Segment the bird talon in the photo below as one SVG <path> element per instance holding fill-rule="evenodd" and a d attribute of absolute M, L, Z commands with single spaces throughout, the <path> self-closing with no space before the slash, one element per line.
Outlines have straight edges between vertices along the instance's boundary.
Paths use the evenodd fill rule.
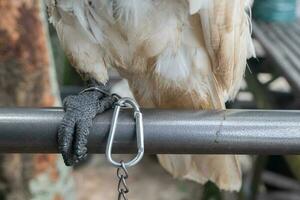
<path fill-rule="evenodd" d="M 92 121 L 98 113 L 101 113 L 112 107 L 115 101 L 114 97 L 108 96 L 98 91 L 87 91 L 78 95 L 72 96 L 67 97 L 63 102 L 65 113 L 65 115 L 60 126 L 58 130 L 58 138 L 59 150 L 62 154 L 66 165 L 71 166 L 78 163 L 86 158 L 88 150 L 87 147 L 89 133 L 89 129 L 92 125 Z"/>

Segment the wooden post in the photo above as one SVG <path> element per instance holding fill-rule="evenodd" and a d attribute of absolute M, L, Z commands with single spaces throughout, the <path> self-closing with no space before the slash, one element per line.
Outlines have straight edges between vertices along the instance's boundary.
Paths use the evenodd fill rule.
<path fill-rule="evenodd" d="M 0 106 L 25 106 L 46 107 L 58 105 L 60 101 L 55 77 L 53 61 L 51 56 L 50 45 L 48 38 L 47 25 L 43 10 L 43 1 L 37 0 L 0 0 L 0 102 Z M 15 200 L 22 200 L 26 199 L 39 200 L 51 200 L 74 199 L 72 188 L 73 188 L 72 178 L 70 175 L 70 169 L 65 167 L 59 156 L 55 155 L 17 155 L 0 155 L 0 199 Z"/>

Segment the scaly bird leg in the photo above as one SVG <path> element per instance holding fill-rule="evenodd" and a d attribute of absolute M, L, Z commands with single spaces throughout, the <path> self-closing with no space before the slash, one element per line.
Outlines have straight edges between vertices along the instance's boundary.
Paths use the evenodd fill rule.
<path fill-rule="evenodd" d="M 87 146 L 89 133 L 89 129 L 92 125 L 92 121 L 98 113 L 102 113 L 107 110 L 111 108 L 117 99 L 109 94 L 108 96 L 107 88 L 103 85 L 91 80 L 89 83 L 89 87 L 95 89 L 88 89 L 84 91 L 78 95 L 73 95 L 68 97 L 64 99 L 63 104 L 64 109 L 65 113 L 63 120 L 58 130 L 58 138 L 59 150 L 62 154 L 64 161 L 67 166 L 71 166 L 83 160 L 87 157 Z"/>

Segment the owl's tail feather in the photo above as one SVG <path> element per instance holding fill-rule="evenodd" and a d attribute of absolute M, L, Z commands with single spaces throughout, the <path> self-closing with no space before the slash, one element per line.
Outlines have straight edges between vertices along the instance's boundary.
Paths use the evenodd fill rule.
<path fill-rule="evenodd" d="M 231 191 L 239 191 L 241 187 L 242 181 L 240 166 L 238 161 L 237 156 L 233 155 L 158 155 L 159 160 L 162 166 L 171 174 L 176 178 L 189 179 L 197 182 L 204 185 L 207 181 L 211 181 L 215 183 L 220 189 Z"/>

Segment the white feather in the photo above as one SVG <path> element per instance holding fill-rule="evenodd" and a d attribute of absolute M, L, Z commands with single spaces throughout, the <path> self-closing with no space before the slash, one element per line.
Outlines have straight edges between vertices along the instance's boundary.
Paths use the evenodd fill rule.
<path fill-rule="evenodd" d="M 186 78 L 190 75 L 192 63 L 192 60 L 189 53 L 188 49 L 181 48 L 177 50 L 173 51 L 175 50 L 172 48 L 166 48 L 159 56 L 157 60 L 156 67 L 156 72 L 163 77 L 169 80 L 173 81 L 177 81 L 186 80 Z"/>
<path fill-rule="evenodd" d="M 196 13 L 202 8 L 206 5 L 205 2 L 206 1 L 200 0 L 189 0 L 190 14 L 192 15 Z"/>
<path fill-rule="evenodd" d="M 137 27 L 145 22 L 147 15 L 150 11 L 153 11 L 153 4 L 152 0 L 142 0 L 144 1 L 138 0 L 115 0 L 115 11 L 117 16 L 116 17 L 122 22 L 123 26 L 128 28 Z"/>

